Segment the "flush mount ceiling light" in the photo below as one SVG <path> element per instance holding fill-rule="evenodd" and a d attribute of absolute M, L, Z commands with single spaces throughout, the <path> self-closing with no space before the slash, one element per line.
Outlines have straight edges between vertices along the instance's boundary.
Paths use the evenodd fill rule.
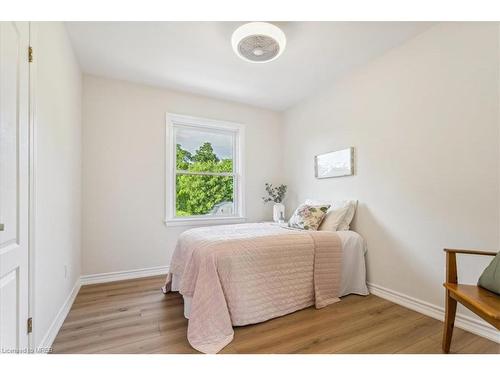
<path fill-rule="evenodd" d="M 272 24 L 264 22 L 251 22 L 241 26 L 234 31 L 231 40 L 233 49 L 239 57 L 246 61 L 254 63 L 263 63 L 272 61 L 279 57 L 284 51 L 286 44 L 286 37 L 282 30 L 276 26 Z"/>

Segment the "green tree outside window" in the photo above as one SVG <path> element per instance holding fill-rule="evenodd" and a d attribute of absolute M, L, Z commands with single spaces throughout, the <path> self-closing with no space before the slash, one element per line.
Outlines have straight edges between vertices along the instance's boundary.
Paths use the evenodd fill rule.
<path fill-rule="evenodd" d="M 176 144 L 176 167 L 178 172 L 176 175 L 176 216 L 190 216 L 212 214 L 222 204 L 233 202 L 233 187 L 234 185 L 233 176 L 218 175 L 186 174 L 181 172 L 201 172 L 224 173 L 232 173 L 233 169 L 233 163 L 232 159 L 219 159 L 215 153 L 210 142 L 205 142 L 192 154 L 188 151 L 183 149 L 180 144 Z"/>

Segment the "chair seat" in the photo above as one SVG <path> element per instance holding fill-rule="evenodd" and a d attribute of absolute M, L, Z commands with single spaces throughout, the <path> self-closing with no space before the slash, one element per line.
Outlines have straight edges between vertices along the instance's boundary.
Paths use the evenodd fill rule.
<path fill-rule="evenodd" d="M 448 283 L 444 283 L 444 287 L 449 290 L 453 298 L 460 302 L 464 302 L 474 307 L 482 313 L 492 319 L 500 320 L 500 296 L 481 287 L 474 285 Z"/>

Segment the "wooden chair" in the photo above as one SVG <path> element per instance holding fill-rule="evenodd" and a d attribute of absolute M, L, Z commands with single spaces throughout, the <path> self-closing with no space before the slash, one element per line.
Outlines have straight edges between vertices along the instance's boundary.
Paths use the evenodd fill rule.
<path fill-rule="evenodd" d="M 457 304 L 458 302 L 500 330 L 500 296 L 481 287 L 474 285 L 458 284 L 456 254 L 466 254 L 495 256 L 496 252 L 488 252 L 469 250 L 443 249 L 446 253 L 446 282 L 443 284 L 446 290 L 446 296 L 445 317 L 442 348 L 443 352 L 449 353 L 455 319 Z"/>

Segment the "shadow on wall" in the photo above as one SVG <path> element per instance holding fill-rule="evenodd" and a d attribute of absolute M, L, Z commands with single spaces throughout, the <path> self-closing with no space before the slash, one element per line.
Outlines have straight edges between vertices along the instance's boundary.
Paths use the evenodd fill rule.
<path fill-rule="evenodd" d="M 359 202 L 356 214 L 351 225 L 351 229 L 363 236 L 367 243 L 368 252 L 366 257 L 367 267 L 367 281 L 371 283 L 371 280 L 376 279 L 383 285 L 392 284 L 383 280 L 400 280 L 401 284 L 407 284 L 408 288 L 418 288 L 420 292 L 432 294 L 436 293 L 437 288 L 441 293 L 441 281 L 437 282 L 432 280 L 425 276 L 426 272 L 425 265 L 421 264 L 417 258 L 413 256 L 414 252 L 409 243 L 397 238 L 391 233 L 390 228 L 386 226 L 380 221 L 376 217 L 366 204 Z M 373 268 L 384 270 L 384 275 L 373 275 Z M 371 267 L 376 263 L 384 263 L 378 267 Z M 442 266 L 444 278 L 444 260 Z M 436 251 L 442 252 L 442 249 L 437 248 Z"/>

